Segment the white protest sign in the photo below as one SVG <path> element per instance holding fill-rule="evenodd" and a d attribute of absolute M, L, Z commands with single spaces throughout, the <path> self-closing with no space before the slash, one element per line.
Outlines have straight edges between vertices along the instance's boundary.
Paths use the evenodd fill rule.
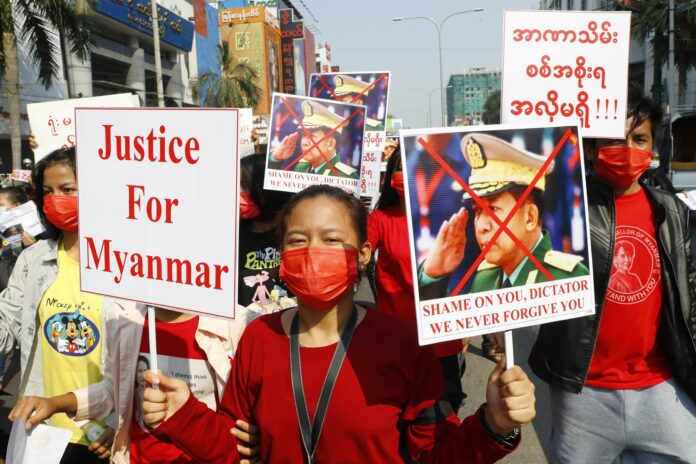
<path fill-rule="evenodd" d="M 506 11 L 504 22 L 504 48 L 501 105 L 501 118 L 503 123 L 534 124 L 564 123 L 570 125 L 581 124 L 584 137 L 623 138 L 626 111 L 631 12 L 530 11 Z"/>
<path fill-rule="evenodd" d="M 420 344 L 428 344 L 590 315 L 595 312 L 588 222 L 584 214 L 587 209 L 581 139 L 576 126 L 541 126 L 495 125 L 448 128 L 401 130 L 401 141 L 411 261 Z M 573 211 L 573 215 L 538 214 L 544 204 L 548 211 Z M 571 251 L 565 247 L 570 242 L 583 245 Z M 580 227 L 572 227 L 573 219 L 581 221 Z"/>
<path fill-rule="evenodd" d="M 165 306 L 183 311 L 229 318 L 233 318 L 236 301 L 236 253 L 238 204 L 237 153 L 238 109 L 115 109 L 77 108 L 76 115 L 79 199 L 81 287 L 83 291 L 143 302 L 149 305 Z"/>
<path fill-rule="evenodd" d="M 45 231 L 45 228 L 39 216 L 36 205 L 33 201 L 29 201 L 10 210 L 0 214 L 0 232 L 8 243 L 12 243 L 21 241 L 21 232 L 25 231 L 35 236 Z"/>
<path fill-rule="evenodd" d="M 8 464 L 59 464 L 67 447 L 72 434 L 70 430 L 50 426 L 42 424 L 37 425 L 28 432 L 26 430 L 26 421 L 17 418 L 12 425 L 6 457 Z"/>
<path fill-rule="evenodd" d="M 35 162 L 57 149 L 70 147 L 75 145 L 74 111 L 76 107 L 139 107 L 139 100 L 137 95 L 125 93 L 105 96 L 74 99 L 28 104 L 27 109 L 31 129 L 39 146 L 34 152 Z"/>
<path fill-rule="evenodd" d="M 239 113 L 239 155 L 242 157 L 255 153 L 255 147 L 252 136 L 253 122 L 253 118 L 252 109 L 248 108 L 244 108 L 242 109 L 238 109 Z"/>

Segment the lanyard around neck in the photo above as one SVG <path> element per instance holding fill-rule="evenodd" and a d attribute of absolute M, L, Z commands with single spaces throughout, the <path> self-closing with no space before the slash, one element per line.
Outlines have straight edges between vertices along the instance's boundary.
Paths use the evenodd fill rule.
<path fill-rule="evenodd" d="M 323 384 L 316 410 L 313 423 L 311 422 L 306 404 L 302 376 L 299 341 L 299 316 L 297 312 L 292 321 L 290 331 L 290 361 L 292 388 L 301 435 L 305 452 L 309 464 L 313 464 L 313 457 L 321 432 L 333 389 L 351 340 L 357 321 L 357 308 L 354 308 L 342 332 Z"/>

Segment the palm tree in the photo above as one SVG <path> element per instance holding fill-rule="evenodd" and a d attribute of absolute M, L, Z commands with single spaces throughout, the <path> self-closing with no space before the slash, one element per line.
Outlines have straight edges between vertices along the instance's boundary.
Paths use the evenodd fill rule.
<path fill-rule="evenodd" d="M 229 51 L 227 41 L 223 41 L 218 47 L 218 51 L 222 74 L 211 72 L 204 73 L 191 86 L 194 100 L 198 100 L 200 94 L 205 95 L 203 100 L 206 107 L 256 108 L 261 98 L 261 90 L 254 81 L 258 78 L 258 73 L 246 62 L 240 60 L 235 64 L 232 56 Z"/>
<path fill-rule="evenodd" d="M 660 84 L 662 74 L 657 72 L 668 61 L 669 47 L 669 0 L 642 1 L 640 9 L 634 12 L 632 20 L 632 33 L 637 40 L 644 41 L 652 36 L 651 42 L 655 63 L 660 65 L 655 67 L 657 78 L 656 84 Z M 685 93 L 688 70 L 696 67 L 696 3 L 691 2 L 678 4 L 675 12 L 674 45 L 675 64 L 678 71 L 678 103 L 683 105 L 685 98 Z"/>
<path fill-rule="evenodd" d="M 17 50 L 17 39 L 27 42 L 29 56 L 38 69 L 40 82 L 47 88 L 52 84 L 54 78 L 58 77 L 59 64 L 56 58 L 61 51 L 58 43 L 52 39 L 51 29 L 56 29 L 70 46 L 70 51 L 83 61 L 89 53 L 89 30 L 86 23 L 86 14 L 91 11 L 89 0 L 1 0 L 0 5 L 0 31 L 2 35 L 2 44 L 0 50 L 0 81 L 4 80 L 6 85 L 11 128 L 12 164 L 14 169 L 19 169 L 21 165 L 20 96 L 21 84 L 19 80 L 19 66 Z"/>

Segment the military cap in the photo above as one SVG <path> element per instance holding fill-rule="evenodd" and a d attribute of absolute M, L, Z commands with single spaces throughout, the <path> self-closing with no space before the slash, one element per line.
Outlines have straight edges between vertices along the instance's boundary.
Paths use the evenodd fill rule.
<path fill-rule="evenodd" d="M 539 171 L 546 161 L 546 157 L 523 150 L 497 137 L 488 134 L 478 133 L 464 135 L 461 144 L 461 148 L 464 158 L 472 168 L 468 186 L 480 197 L 488 196 L 500 193 L 507 190 L 516 185 L 526 186 L 531 184 Z M 553 168 L 553 162 L 551 162 L 546 171 L 533 186 L 545 192 L 545 178 Z M 465 192 L 464 199 L 470 198 L 469 194 Z"/>
<path fill-rule="evenodd" d="M 303 127 L 308 130 L 321 129 L 319 128 L 331 130 L 335 129 L 338 133 L 342 132 L 343 126 L 338 127 L 343 121 L 343 119 L 318 102 L 310 100 L 305 100 L 302 104 L 303 115 L 302 124 Z"/>
<path fill-rule="evenodd" d="M 336 96 L 341 96 L 353 94 L 361 94 L 369 85 L 369 84 L 353 77 L 345 75 L 334 75 L 334 82 L 335 88 L 334 92 Z"/>
<path fill-rule="evenodd" d="M 391 138 L 387 138 L 386 142 L 385 143 L 385 147 L 393 147 L 395 148 L 399 145 L 398 140 Z"/>

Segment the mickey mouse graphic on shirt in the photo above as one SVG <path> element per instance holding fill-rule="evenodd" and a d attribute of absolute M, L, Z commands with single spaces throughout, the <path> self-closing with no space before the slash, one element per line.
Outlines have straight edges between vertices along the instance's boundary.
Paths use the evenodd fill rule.
<path fill-rule="evenodd" d="M 89 354 L 98 344 L 100 337 L 99 331 L 94 323 L 86 317 L 78 309 L 73 312 L 64 312 L 56 314 L 49 318 L 44 325 L 44 334 L 50 346 L 59 353 L 70 356 L 83 356 Z"/>

